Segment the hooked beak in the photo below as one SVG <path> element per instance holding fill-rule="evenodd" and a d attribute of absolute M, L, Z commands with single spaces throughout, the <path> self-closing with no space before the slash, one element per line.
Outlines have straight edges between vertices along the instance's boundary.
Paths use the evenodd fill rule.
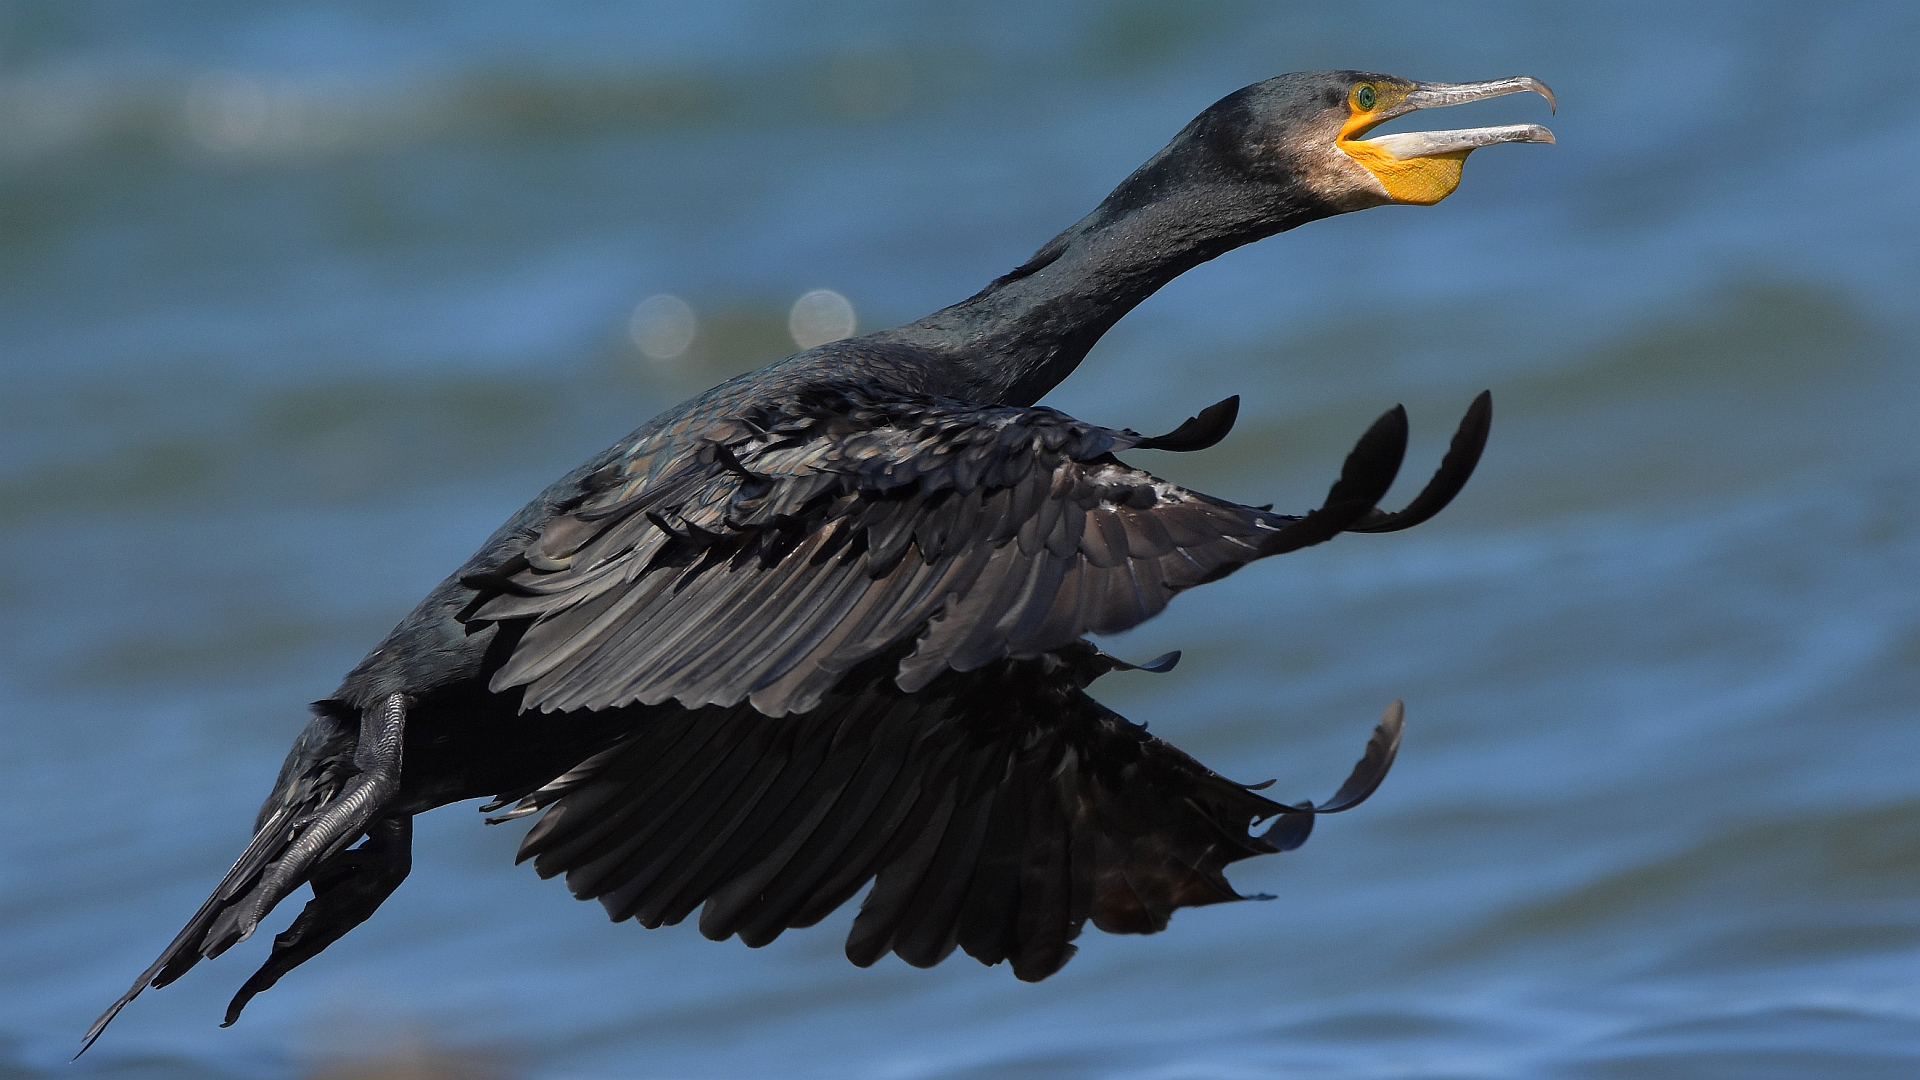
<path fill-rule="evenodd" d="M 1397 159 L 1432 156 L 1509 142 L 1554 144 L 1555 138 L 1548 128 L 1534 123 L 1490 127 L 1388 134 L 1366 141 Z M 1377 120 L 1352 133 L 1358 135 L 1380 123 L 1423 109 L 1456 105 L 1521 92 L 1536 92 L 1548 101 L 1551 112 L 1557 112 L 1557 102 L 1551 89 L 1542 81 L 1525 75 L 1476 83 L 1415 83 L 1415 88 L 1393 106 L 1376 111 Z"/>
<path fill-rule="evenodd" d="M 1360 136 L 1381 124 L 1418 110 L 1461 104 L 1521 92 L 1539 93 L 1556 112 L 1558 105 L 1550 88 L 1534 77 L 1520 76 L 1474 83 L 1416 83 L 1397 100 L 1384 101 L 1373 111 L 1355 114 L 1340 131 L 1338 147 L 1373 173 L 1392 202 L 1431 205 L 1449 195 L 1459 183 L 1461 163 L 1472 150 L 1499 143 L 1555 143 L 1551 130 L 1534 123 L 1463 129 L 1392 133 L 1364 140 Z"/>

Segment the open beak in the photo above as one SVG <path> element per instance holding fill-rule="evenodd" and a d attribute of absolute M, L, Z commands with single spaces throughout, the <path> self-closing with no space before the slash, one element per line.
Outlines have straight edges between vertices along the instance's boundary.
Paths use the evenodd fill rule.
<path fill-rule="evenodd" d="M 1340 132 L 1339 147 L 1374 173 L 1394 202 L 1432 204 L 1450 194 L 1458 182 L 1461 162 L 1472 150 L 1499 143 L 1555 143 L 1551 130 L 1534 123 L 1462 129 L 1393 133 L 1366 139 L 1359 138 L 1368 131 L 1395 118 L 1423 109 L 1461 104 L 1521 92 L 1539 93 L 1557 112 L 1557 104 L 1551 89 L 1537 78 L 1518 76 L 1475 83 L 1414 83 L 1412 90 L 1368 113 L 1355 115 Z"/>
<path fill-rule="evenodd" d="M 1490 127 L 1386 134 L 1366 141 L 1398 159 L 1431 156 L 1509 142 L 1554 144 L 1555 138 L 1548 128 L 1534 123 Z M 1557 111 L 1557 103 L 1551 89 L 1537 78 L 1521 76 L 1475 83 L 1415 83 L 1415 89 L 1392 106 L 1376 111 L 1377 120 L 1360 131 L 1417 110 L 1461 104 L 1521 92 L 1536 92 L 1547 100 L 1551 111 Z"/>

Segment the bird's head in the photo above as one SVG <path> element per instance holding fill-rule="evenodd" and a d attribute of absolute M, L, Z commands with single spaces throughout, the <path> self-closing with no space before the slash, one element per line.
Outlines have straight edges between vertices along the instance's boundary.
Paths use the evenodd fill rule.
<path fill-rule="evenodd" d="M 1298 71 L 1234 91 L 1199 115 L 1141 174 L 1173 172 L 1193 181 L 1224 181 L 1243 190 L 1245 184 L 1276 191 L 1281 198 L 1269 213 L 1283 214 L 1285 228 L 1315 217 L 1395 203 L 1430 206 L 1452 194 L 1468 154 L 1497 142 L 1553 142 L 1553 133 L 1535 123 L 1436 131 L 1411 131 L 1366 137 L 1381 124 L 1411 112 L 1531 91 L 1554 104 L 1547 84 L 1523 75 L 1478 83 L 1420 83 L 1368 71 Z"/>
<path fill-rule="evenodd" d="M 1121 316 L 1176 276 L 1232 249 L 1322 218 L 1391 203 L 1432 205 L 1454 192 L 1470 151 L 1500 142 L 1553 143 L 1553 133 L 1535 124 L 1391 133 L 1367 137 L 1376 127 L 1415 111 L 1529 91 L 1554 101 L 1546 84 L 1526 76 L 1471 83 L 1426 83 L 1357 70 L 1286 74 L 1236 91 L 1204 110 L 1155 155 L 1122 181 L 1095 209 L 973 297 L 915 323 L 875 335 L 875 339 L 932 347 L 955 361 L 967 381 L 954 393 L 1029 404 L 1059 382 Z"/>
<path fill-rule="evenodd" d="M 1290 202 L 1320 202 L 1320 212 L 1340 213 L 1391 203 L 1431 205 L 1451 194 L 1460 181 L 1463 162 L 1473 149 L 1504 142 L 1553 143 L 1549 129 L 1533 124 L 1395 133 L 1366 137 L 1376 127 L 1415 111 L 1523 92 L 1538 93 L 1554 104 L 1552 92 L 1541 80 L 1523 76 L 1471 83 L 1427 83 L 1358 70 L 1291 73 L 1246 87 L 1201 113 L 1169 150 L 1184 143 L 1203 152 L 1186 159 L 1207 158 L 1248 180 L 1268 181 L 1286 188 Z"/>

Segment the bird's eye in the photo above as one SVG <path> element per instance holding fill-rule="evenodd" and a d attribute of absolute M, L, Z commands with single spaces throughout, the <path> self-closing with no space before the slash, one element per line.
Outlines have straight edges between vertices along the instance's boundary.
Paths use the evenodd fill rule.
<path fill-rule="evenodd" d="M 1372 110 L 1377 102 L 1377 95 L 1375 89 L 1370 85 L 1363 84 L 1357 88 L 1354 94 L 1354 100 L 1359 109 L 1365 111 Z"/>

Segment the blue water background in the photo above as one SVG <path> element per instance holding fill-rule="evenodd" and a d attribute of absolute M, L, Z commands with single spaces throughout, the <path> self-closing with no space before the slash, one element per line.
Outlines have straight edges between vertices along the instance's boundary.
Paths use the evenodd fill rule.
<path fill-rule="evenodd" d="M 125 3 L 17 0 L 0 8 L 0 1054 L 0 1078 L 396 1076 L 395 1054 L 454 1075 L 864 1078 L 1886 1078 L 1920 1076 L 1920 72 L 1920 9 L 1898 4 L 1509 5 L 1192 3 Z M 1324 799 L 1390 698 L 1409 703 L 1402 760 L 1370 805 L 1324 823 L 1302 851 L 1236 867 L 1237 886 L 1279 899 L 1183 912 L 1156 938 L 1087 937 L 1064 972 L 1034 987 L 958 956 L 932 971 L 843 961 L 847 912 L 760 950 L 616 924 L 510 861 L 523 825 L 484 828 L 469 804 L 422 818 L 413 877 L 375 918 L 218 1029 L 223 1003 L 266 952 L 268 933 L 136 1002 L 78 1066 L 63 1065 L 87 1023 L 167 941 L 235 854 L 303 713 L 410 605 L 543 483 L 685 394 L 789 352 L 787 305 L 810 288 L 841 291 L 871 330 L 962 298 L 1075 219 L 1203 106 L 1248 81 L 1319 66 L 1376 69 L 1424 79 L 1545 78 L 1563 106 L 1506 97 L 1410 127 L 1549 122 L 1561 144 L 1482 150 L 1447 203 L 1352 214 L 1254 245 L 1186 274 L 1122 323 L 1048 402 L 1096 422 L 1161 431 L 1220 396 L 1244 395 L 1240 430 L 1207 454 L 1136 460 L 1216 495 L 1307 508 L 1370 418 L 1404 400 L 1416 434 L 1403 499 L 1474 392 L 1494 390 L 1497 425 L 1479 477 L 1441 519 L 1405 535 L 1344 538 L 1202 588 L 1108 648 L 1134 658 L 1185 649 L 1178 672 L 1108 678 L 1101 698 L 1230 776 Z M 636 350 L 627 316 L 652 293 L 683 296 L 701 321 L 692 351 L 662 364 Z"/>

